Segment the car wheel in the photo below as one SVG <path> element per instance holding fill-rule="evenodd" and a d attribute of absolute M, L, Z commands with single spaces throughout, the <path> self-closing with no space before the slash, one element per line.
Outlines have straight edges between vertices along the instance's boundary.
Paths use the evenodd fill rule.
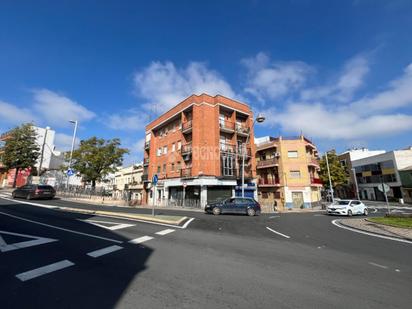
<path fill-rule="evenodd" d="M 347 214 L 350 218 L 352 215 L 352 211 L 350 210 L 349 209 Z"/>
<path fill-rule="evenodd" d="M 253 208 L 249 208 L 247 211 L 248 216 L 255 216 L 256 213 L 254 209 Z"/>
<path fill-rule="evenodd" d="M 364 216 L 368 216 L 368 210 L 369 209 L 365 208 L 363 214 Z"/>
<path fill-rule="evenodd" d="M 13 191 L 12 196 L 12 198 L 15 199 L 16 197 L 15 193 Z"/>
<path fill-rule="evenodd" d="M 216 207 L 214 207 L 213 210 L 213 214 L 216 215 L 220 215 L 221 213 L 221 212 L 220 208 Z"/>

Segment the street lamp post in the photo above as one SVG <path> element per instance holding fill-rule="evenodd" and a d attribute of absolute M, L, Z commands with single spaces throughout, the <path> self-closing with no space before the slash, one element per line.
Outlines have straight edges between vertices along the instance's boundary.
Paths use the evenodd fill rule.
<path fill-rule="evenodd" d="M 243 145 L 242 162 L 242 185 L 241 189 L 242 195 L 242 199 L 244 196 L 244 189 L 245 181 L 244 183 L 245 173 L 244 168 L 247 145 L 248 142 L 250 138 L 250 130 L 249 128 L 249 133 L 247 136 L 245 144 Z M 256 122 L 261 123 L 265 121 L 265 118 L 263 114 L 259 113 L 254 121 L 252 125 L 252 129 L 255 123 Z"/>
<path fill-rule="evenodd" d="M 70 120 L 69 122 L 75 125 L 74 128 L 73 136 L 72 141 L 71 150 L 70 154 L 68 170 L 72 169 L 71 168 L 72 159 L 74 148 L 76 135 L 77 131 L 78 121 L 76 120 Z M 69 180 L 70 176 L 68 175 L 67 174 L 66 190 L 68 190 L 69 182 Z"/>
<path fill-rule="evenodd" d="M 360 200 L 359 191 L 357 179 L 356 174 L 355 168 L 350 169 L 352 170 L 355 184 L 356 194 L 358 200 Z"/>
<path fill-rule="evenodd" d="M 328 173 L 329 183 L 331 195 L 332 203 L 334 202 L 334 194 L 333 190 L 331 177 L 329 165 L 328 160 L 328 153 L 326 150 L 325 156 L 327 168 Z"/>

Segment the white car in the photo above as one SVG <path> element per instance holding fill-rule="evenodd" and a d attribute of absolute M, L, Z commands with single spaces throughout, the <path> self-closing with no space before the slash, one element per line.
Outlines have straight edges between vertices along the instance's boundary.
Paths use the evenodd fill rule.
<path fill-rule="evenodd" d="M 368 214 L 368 210 L 367 206 L 360 201 L 358 200 L 335 200 L 335 202 L 328 206 L 327 209 L 327 213 L 330 215 L 334 214 L 337 215 L 345 215 L 349 216 L 356 215 L 363 215 L 367 216 Z"/>

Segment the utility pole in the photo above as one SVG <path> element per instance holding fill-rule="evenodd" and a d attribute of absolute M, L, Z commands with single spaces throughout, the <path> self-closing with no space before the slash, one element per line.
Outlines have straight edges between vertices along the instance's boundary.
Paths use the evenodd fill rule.
<path fill-rule="evenodd" d="M 50 131 L 50 127 L 47 126 L 45 129 L 45 132 L 43 141 L 41 151 L 40 161 L 39 164 L 39 168 L 37 172 L 37 176 L 40 176 L 40 174 L 42 167 L 44 155 L 44 151 L 47 137 L 47 133 L 49 129 Z"/>
<path fill-rule="evenodd" d="M 359 191 L 357 179 L 356 174 L 355 168 L 350 169 L 352 170 L 355 184 L 356 195 L 358 200 L 360 200 Z"/>
<path fill-rule="evenodd" d="M 327 168 L 329 180 L 330 192 L 331 192 L 332 204 L 334 201 L 334 194 L 333 190 L 331 177 L 329 165 L 328 160 L 328 152 L 326 151 L 325 155 Z"/>

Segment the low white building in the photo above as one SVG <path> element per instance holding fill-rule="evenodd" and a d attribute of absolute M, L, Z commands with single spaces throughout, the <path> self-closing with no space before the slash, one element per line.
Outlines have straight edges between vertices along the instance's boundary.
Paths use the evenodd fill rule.
<path fill-rule="evenodd" d="M 376 200 L 384 201 L 384 194 L 378 190 L 378 186 L 383 182 L 387 184 L 390 188 L 390 190 L 387 194 L 389 199 L 398 200 L 403 198 L 401 187 L 402 185 L 399 173 L 400 170 L 412 165 L 412 147 L 405 149 L 392 151 L 352 161 L 352 165 L 355 170 L 358 183 L 359 192 L 361 199 Z"/>
<path fill-rule="evenodd" d="M 142 180 L 143 170 L 143 166 L 140 162 L 140 164 L 134 164 L 130 166 L 119 168 L 117 172 L 116 171 L 114 175 L 113 190 L 113 196 L 120 199 L 136 200 L 141 203 L 143 196 L 143 184 Z"/>

